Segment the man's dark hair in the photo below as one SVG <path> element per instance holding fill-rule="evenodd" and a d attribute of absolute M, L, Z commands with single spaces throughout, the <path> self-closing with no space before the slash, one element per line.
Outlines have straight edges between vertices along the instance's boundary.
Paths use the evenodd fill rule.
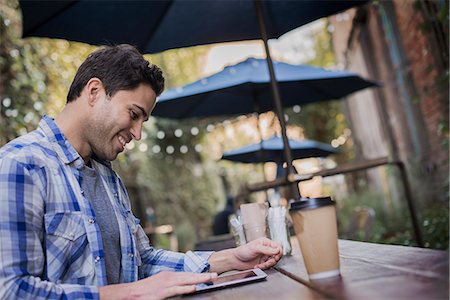
<path fill-rule="evenodd" d="M 161 69 L 155 65 L 150 64 L 135 47 L 125 44 L 114 46 L 106 46 L 90 54 L 87 58 L 81 65 L 78 70 L 72 83 L 67 96 L 67 102 L 71 102 L 80 96 L 83 89 L 91 78 L 99 78 L 102 82 L 108 97 L 113 96 L 118 90 L 131 90 L 138 87 L 142 83 L 147 84 L 153 89 L 157 96 L 161 94 L 164 88 L 164 78 Z"/>

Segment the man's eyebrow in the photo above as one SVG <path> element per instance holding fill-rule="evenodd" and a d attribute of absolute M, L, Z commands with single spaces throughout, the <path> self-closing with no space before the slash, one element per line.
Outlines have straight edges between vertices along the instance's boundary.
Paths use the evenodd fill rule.
<path fill-rule="evenodd" d="M 142 113 L 144 117 L 144 121 L 147 121 L 149 117 L 148 115 L 142 107 L 138 105 L 134 104 L 132 105 L 136 107 L 142 112 Z"/>

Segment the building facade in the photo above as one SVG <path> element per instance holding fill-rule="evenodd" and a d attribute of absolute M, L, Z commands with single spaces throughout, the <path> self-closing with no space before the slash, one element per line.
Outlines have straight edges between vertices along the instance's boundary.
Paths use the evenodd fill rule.
<path fill-rule="evenodd" d="M 394 160 L 399 160 L 405 164 L 415 203 L 420 207 L 432 203 L 448 203 L 449 162 L 448 141 L 449 92 L 448 79 L 448 1 L 402 0 L 392 1 L 371 1 L 365 6 L 350 10 L 329 18 L 335 54 L 340 67 L 357 72 L 368 78 L 378 80 L 382 83 L 382 87 L 357 93 L 346 101 L 346 112 L 350 125 L 358 159 L 365 160 L 388 156 Z M 370 176 L 377 170 L 370 170 L 368 174 L 371 184 L 383 188 L 383 180 L 378 176 Z"/>

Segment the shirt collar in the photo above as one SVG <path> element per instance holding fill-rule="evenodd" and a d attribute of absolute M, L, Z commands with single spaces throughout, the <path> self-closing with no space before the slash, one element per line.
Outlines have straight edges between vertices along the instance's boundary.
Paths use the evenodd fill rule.
<path fill-rule="evenodd" d="M 44 115 L 39 123 L 39 127 L 44 133 L 52 144 L 54 149 L 59 157 L 64 163 L 69 164 L 73 162 L 78 159 L 82 159 L 73 146 L 69 142 L 59 128 L 53 118 L 46 115 Z"/>
<path fill-rule="evenodd" d="M 84 166 L 84 161 L 79 154 L 66 138 L 54 120 L 54 119 L 46 115 L 44 115 L 39 123 L 39 127 L 44 133 L 48 138 L 57 154 L 64 163 L 70 164 L 78 160 L 75 164 L 76 167 L 80 167 Z M 99 158 L 94 154 L 90 157 L 92 159 L 110 168 L 111 168 L 111 162 Z"/>

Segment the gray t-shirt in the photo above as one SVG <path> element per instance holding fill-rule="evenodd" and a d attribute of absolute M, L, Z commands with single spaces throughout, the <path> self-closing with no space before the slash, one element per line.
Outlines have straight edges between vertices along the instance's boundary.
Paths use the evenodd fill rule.
<path fill-rule="evenodd" d="M 96 216 L 96 220 L 101 232 L 103 248 L 104 248 L 107 284 L 113 284 L 120 283 L 121 265 L 121 259 L 120 236 L 119 227 L 117 219 L 111 203 L 108 197 L 103 183 L 100 177 L 94 169 L 85 165 L 82 171 L 83 173 L 83 178 L 81 187 L 84 192 L 84 196 L 91 202 Z"/>

